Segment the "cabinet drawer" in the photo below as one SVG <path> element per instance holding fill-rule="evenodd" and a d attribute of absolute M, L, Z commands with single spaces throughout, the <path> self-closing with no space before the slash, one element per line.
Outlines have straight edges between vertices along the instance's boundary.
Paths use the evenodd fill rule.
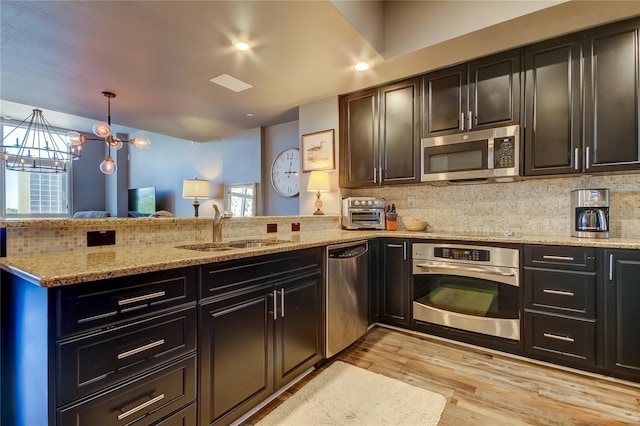
<path fill-rule="evenodd" d="M 595 365 L 595 321 L 574 319 L 537 313 L 525 312 L 525 347 L 528 351 L 558 358 L 567 359 L 575 363 Z"/>
<path fill-rule="evenodd" d="M 86 331 L 109 327 L 122 321 L 129 320 L 184 304 L 195 303 L 197 294 L 197 268 L 187 268 L 132 276 L 86 284 L 64 287 L 56 292 L 56 308 L 59 313 L 57 334 L 59 338 Z"/>
<path fill-rule="evenodd" d="M 197 408 L 195 403 L 193 403 L 188 406 L 182 409 L 178 412 L 154 424 L 154 426 L 189 426 L 196 425 Z"/>
<path fill-rule="evenodd" d="M 582 247 L 552 246 L 524 245 L 524 266 L 532 266 L 544 268 L 558 268 L 566 270 L 589 271 L 595 271 L 596 267 L 596 257 L 594 248 Z"/>
<path fill-rule="evenodd" d="M 312 272 L 321 268 L 321 249 L 310 249 L 269 256 L 263 256 L 249 261 L 245 260 L 228 262 L 222 265 L 210 264 L 201 268 L 201 298 L 216 296 L 232 292 L 241 291 L 260 286 L 266 283 Z"/>
<path fill-rule="evenodd" d="M 540 309 L 577 316 L 588 319 L 595 319 L 595 299 L 596 277 L 595 272 L 584 273 L 580 272 L 568 272 L 557 270 L 552 270 L 525 268 L 524 272 L 525 308 L 534 309 Z"/>
<path fill-rule="evenodd" d="M 97 391 L 195 350 L 196 346 L 196 308 L 192 307 L 178 312 L 154 317 L 137 323 L 115 328 L 89 336 L 58 343 L 57 371 L 61 372 L 58 382 L 58 405 L 63 405 L 88 394 Z"/>
<path fill-rule="evenodd" d="M 57 415 L 57 425 L 76 425 L 107 426 L 130 425 L 142 426 L 151 425 L 196 399 L 196 361 L 194 355 L 188 358 L 172 364 L 150 374 L 83 403 L 58 410 Z"/>

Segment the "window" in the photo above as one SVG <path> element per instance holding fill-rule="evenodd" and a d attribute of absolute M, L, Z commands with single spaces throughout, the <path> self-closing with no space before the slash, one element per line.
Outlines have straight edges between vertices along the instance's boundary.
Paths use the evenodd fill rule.
<path fill-rule="evenodd" d="M 0 196 L 0 215 L 9 218 L 16 217 L 70 217 L 71 205 L 71 162 L 68 163 L 66 173 L 31 173 L 6 169 L 3 163 L 0 169 Z M 18 128 L 10 135 L 11 140 L 15 136 L 19 141 L 23 140 L 27 128 Z M 8 124 L 2 124 L 1 140 L 17 126 Z M 9 140 L 3 143 L 8 144 Z"/>
<path fill-rule="evenodd" d="M 233 217 L 253 217 L 256 213 L 256 202 L 255 204 L 256 187 L 256 183 L 248 183 L 244 184 L 225 185 L 225 210 L 231 213 Z"/>

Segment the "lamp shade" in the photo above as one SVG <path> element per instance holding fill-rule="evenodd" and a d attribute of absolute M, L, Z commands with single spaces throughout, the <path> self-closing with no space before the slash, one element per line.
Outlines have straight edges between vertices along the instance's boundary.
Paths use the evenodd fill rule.
<path fill-rule="evenodd" d="M 330 192 L 331 188 L 328 173 L 324 171 L 312 171 L 309 179 L 307 191 L 311 192 Z"/>
<path fill-rule="evenodd" d="M 190 179 L 184 180 L 183 185 L 183 189 L 182 198 L 210 198 L 210 184 L 208 180 L 194 179 Z"/>

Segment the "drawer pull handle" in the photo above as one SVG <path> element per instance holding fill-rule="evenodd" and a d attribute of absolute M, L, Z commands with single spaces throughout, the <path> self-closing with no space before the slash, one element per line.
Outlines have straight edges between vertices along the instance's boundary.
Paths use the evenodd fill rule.
<path fill-rule="evenodd" d="M 121 360 L 125 358 L 136 354 L 152 348 L 163 345 L 165 342 L 164 338 L 150 343 L 131 350 L 124 352 L 121 353 L 117 355 L 117 359 Z"/>
<path fill-rule="evenodd" d="M 554 294 L 552 295 L 571 296 L 575 296 L 575 293 L 570 291 L 566 291 L 549 289 L 543 289 L 543 293 Z"/>
<path fill-rule="evenodd" d="M 574 257 L 568 256 L 561 256 L 547 255 L 543 255 L 543 259 L 550 260 L 558 260 L 569 261 L 573 261 L 575 260 Z"/>
<path fill-rule="evenodd" d="M 121 420 L 143 409 L 144 409 L 165 398 L 165 394 L 160 394 L 160 395 L 149 400 L 123 413 L 119 415 L 118 414 L 117 420 Z"/>
<path fill-rule="evenodd" d="M 129 304 L 147 300 L 159 297 L 162 297 L 166 295 L 165 291 L 160 291 L 158 292 L 152 293 L 145 295 L 124 299 L 118 301 L 118 305 L 121 306 Z"/>
<path fill-rule="evenodd" d="M 575 339 L 570 337 L 558 335 L 550 333 L 543 333 L 543 336 L 549 338 L 563 341 L 567 342 L 571 342 L 571 343 L 575 342 Z"/>

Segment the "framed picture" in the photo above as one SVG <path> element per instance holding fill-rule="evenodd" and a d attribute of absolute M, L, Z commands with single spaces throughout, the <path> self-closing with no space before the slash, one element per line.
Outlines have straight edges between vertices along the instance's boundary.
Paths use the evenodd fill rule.
<path fill-rule="evenodd" d="M 334 138 L 334 129 L 331 129 L 304 135 L 302 137 L 302 146 L 301 150 L 302 162 L 302 172 L 308 172 L 318 170 L 330 170 L 335 169 Z"/>

